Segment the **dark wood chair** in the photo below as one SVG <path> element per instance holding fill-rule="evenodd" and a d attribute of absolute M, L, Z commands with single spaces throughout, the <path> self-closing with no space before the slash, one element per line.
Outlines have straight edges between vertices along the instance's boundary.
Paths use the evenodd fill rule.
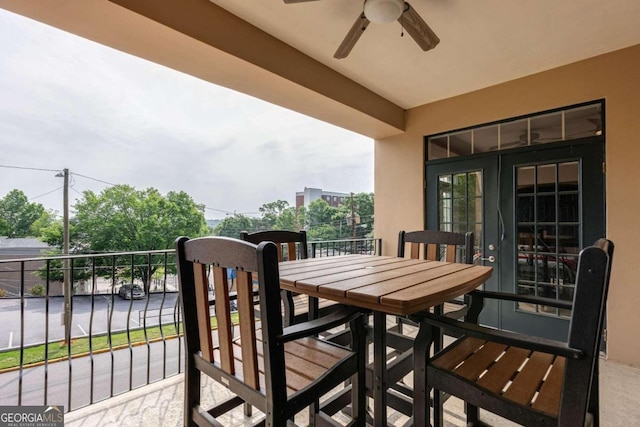
<path fill-rule="evenodd" d="M 583 426 L 587 422 L 595 426 L 599 424 L 598 360 L 614 245 L 609 240 L 600 239 L 592 246 L 584 249 L 580 254 L 573 302 L 522 295 L 477 291 L 471 292 L 471 305 L 465 322 L 431 314 L 423 314 L 415 318 L 432 325 L 421 339 L 431 340 L 438 329 L 445 329 L 461 335 L 459 339 L 426 361 L 426 385 L 461 398 L 466 402 L 468 425 L 480 425 L 478 407 L 524 425 L 539 426 L 555 425 L 566 426 Z M 572 310 L 567 343 L 478 326 L 477 320 L 485 299 L 494 299 L 544 305 Z M 434 408 L 434 420 L 440 420 L 439 408 Z"/>
<path fill-rule="evenodd" d="M 270 230 L 250 233 L 245 231 L 241 232 L 240 238 L 251 243 L 258 244 L 264 241 L 270 241 L 275 243 L 278 250 L 278 261 L 288 261 L 308 258 L 308 249 L 306 231 Z M 329 308 L 336 303 L 323 299 L 321 300 L 301 294 L 295 294 L 292 292 L 283 290 L 281 295 L 284 308 L 284 325 L 287 326 L 308 320 L 317 318 L 330 312 Z"/>
<path fill-rule="evenodd" d="M 409 257 L 413 259 L 424 259 L 436 261 L 459 262 L 469 264 L 473 263 L 473 242 L 474 236 L 473 232 L 459 233 L 435 230 L 421 230 L 409 232 L 400 230 L 398 240 L 398 257 L 406 257 L 406 246 L 409 245 Z"/>
<path fill-rule="evenodd" d="M 283 230 L 268 230 L 249 233 L 246 231 L 241 231 L 241 239 L 254 244 L 258 244 L 264 241 L 271 241 L 277 244 L 278 257 L 279 261 L 289 260 L 304 259 L 308 259 L 308 249 L 306 231 L 304 230 L 297 231 Z"/>
<path fill-rule="evenodd" d="M 351 393 L 350 399 L 327 399 L 331 402 L 351 400 L 353 417 L 350 425 L 365 425 L 365 365 L 366 347 L 363 317 L 355 308 L 343 307 L 328 316 L 284 328 L 281 311 L 277 245 L 268 241 L 257 245 L 239 240 L 220 237 L 207 237 L 190 240 L 184 236 L 176 240 L 180 295 L 183 312 L 186 350 L 185 389 L 185 426 L 222 426 L 216 418 L 234 408 L 246 404 L 256 407 L 266 415 L 257 425 L 282 426 L 291 425 L 295 414 L 309 406 L 312 423 L 335 424 L 330 416 L 342 408 L 328 407 L 321 408 L 315 404 L 320 397 L 339 387 L 343 387 L 342 394 Z M 209 376 L 232 392 L 234 396 L 208 409 L 200 407 L 201 374 Z M 352 338 L 349 348 L 316 339 L 316 333 L 348 323 Z M 227 269 L 235 269 L 237 277 L 237 316 L 231 313 Z M 217 327 L 212 330 L 209 297 L 209 273 L 211 273 L 216 298 L 214 304 Z M 261 314 L 260 320 L 255 318 L 253 291 L 257 279 Z M 348 379 L 351 385 L 343 386 Z"/>
<path fill-rule="evenodd" d="M 473 250 L 474 236 L 472 232 L 458 233 L 435 230 L 399 231 L 397 256 L 402 258 L 423 259 L 434 261 L 458 262 L 473 264 Z M 388 399 L 395 408 L 408 415 L 413 411 L 413 405 L 407 405 L 402 399 L 412 398 L 414 391 L 402 381 L 396 382 L 396 379 L 402 378 L 411 372 L 414 368 L 413 360 L 425 360 L 430 350 L 431 341 L 428 346 L 416 345 L 414 340 L 405 333 L 403 325 L 409 325 L 417 328 L 418 324 L 407 317 L 397 317 L 395 326 L 388 329 L 386 337 L 387 345 L 394 349 L 392 362 L 388 364 L 390 388 L 394 389 L 396 393 Z M 444 306 L 448 306 L 446 315 L 456 318 L 463 317 L 467 308 L 464 304 L 464 299 L 448 301 L 442 306 L 434 307 L 434 312 L 438 314 L 444 314 Z M 442 347 L 442 333 L 434 341 L 434 350 L 438 352 Z M 434 399 L 435 404 L 440 405 L 441 395 L 437 394 Z M 418 349 L 421 354 L 414 355 L 414 349 Z"/>
<path fill-rule="evenodd" d="M 414 259 L 424 259 L 435 261 L 458 262 L 468 264 L 473 264 L 473 256 L 474 232 L 459 233 L 436 230 L 420 230 L 411 232 L 399 231 L 397 257 L 408 257 Z M 461 299 L 451 301 L 445 305 L 453 307 L 449 315 L 453 317 L 462 317 L 465 309 L 458 307 L 465 302 Z M 444 309 L 444 307 L 437 307 L 436 310 Z M 407 252 L 407 245 L 409 249 Z"/>

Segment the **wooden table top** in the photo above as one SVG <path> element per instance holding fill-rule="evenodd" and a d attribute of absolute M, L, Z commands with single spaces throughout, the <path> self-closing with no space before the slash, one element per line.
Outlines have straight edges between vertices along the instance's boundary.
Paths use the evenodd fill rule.
<path fill-rule="evenodd" d="M 492 275 L 492 268 L 484 266 L 369 255 L 346 255 L 280 262 L 280 282 L 282 288 L 351 305 L 397 315 L 406 315 L 418 312 L 469 292 L 487 280 Z"/>

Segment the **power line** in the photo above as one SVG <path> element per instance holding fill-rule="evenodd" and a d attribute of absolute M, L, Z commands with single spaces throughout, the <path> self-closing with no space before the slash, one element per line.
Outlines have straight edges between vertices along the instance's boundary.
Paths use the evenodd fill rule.
<path fill-rule="evenodd" d="M 106 184 L 112 186 L 116 186 L 117 184 L 112 183 L 102 180 L 95 178 L 94 178 L 77 173 L 73 172 L 71 172 L 71 175 L 75 175 L 98 182 Z"/>
<path fill-rule="evenodd" d="M 83 196 L 83 193 L 77 190 L 73 187 L 70 187 L 73 191 L 81 196 Z"/>
<path fill-rule="evenodd" d="M 47 195 L 59 190 L 63 188 L 63 186 L 61 186 L 45 193 L 39 195 L 31 198 L 30 200 L 33 200 Z"/>
<path fill-rule="evenodd" d="M 218 209 L 213 208 L 205 206 L 203 207 L 207 210 L 209 210 L 219 212 L 227 214 L 232 214 L 234 213 L 229 211 Z"/>
<path fill-rule="evenodd" d="M 58 172 L 61 170 L 57 169 L 48 169 L 40 168 L 24 167 L 16 166 L 4 165 L 0 165 L 1 168 L 19 169 L 26 170 L 46 171 L 51 172 Z"/>
<path fill-rule="evenodd" d="M 237 212 L 235 211 L 218 209 L 205 206 L 204 208 L 207 210 L 223 213 L 226 215 L 259 215 L 261 212 Z M 38 168 L 17 166 L 5 165 L 0 165 L 0 168 L 5 168 L 25 170 L 29 170 L 53 172 L 60 172 L 60 169 L 54 169 Z M 69 171 L 69 175 L 73 176 L 77 176 L 98 182 L 112 186 L 119 185 L 110 182 L 88 176 L 78 173 Z M 31 198 L 33 200 L 44 196 L 52 193 L 59 190 L 64 187 L 58 187 L 58 188 Z M 80 195 L 83 194 L 74 188 L 73 189 L 73 182 L 70 186 L 71 189 Z"/>
<path fill-rule="evenodd" d="M 0 168 L 5 168 L 25 170 L 45 171 L 50 172 L 59 172 L 62 170 L 58 169 L 37 168 L 31 167 L 16 166 L 8 165 L 0 165 Z M 113 186 L 118 185 L 113 183 L 102 180 L 74 172 L 70 172 L 71 175 L 74 175 L 102 183 Z"/>
<path fill-rule="evenodd" d="M 204 205 L 204 209 L 213 211 L 223 213 L 227 215 L 257 215 L 261 212 L 241 212 L 225 210 L 218 209 L 205 206 Z"/>

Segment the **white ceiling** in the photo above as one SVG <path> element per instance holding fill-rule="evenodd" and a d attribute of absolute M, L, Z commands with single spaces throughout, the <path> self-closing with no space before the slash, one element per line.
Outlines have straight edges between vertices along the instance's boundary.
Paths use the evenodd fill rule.
<path fill-rule="evenodd" d="M 411 0 L 411 4 L 442 40 L 436 48 L 424 53 L 407 33 L 402 38 L 400 24 L 370 24 L 347 58 L 338 60 L 332 56 L 362 10 L 363 0 L 319 0 L 286 5 L 283 0 L 58 0 L 0 0 L 0 7 L 120 50 L 374 138 L 385 138 L 405 131 L 405 110 L 494 85 L 630 46 L 640 45 L 640 0 Z M 240 21 L 232 19 L 226 11 L 241 17 Z"/>
<path fill-rule="evenodd" d="M 640 43 L 640 0 L 417 0 L 410 3 L 442 40 L 432 51 L 423 52 L 408 34 L 401 37 L 401 26 L 396 22 L 389 24 L 370 24 L 347 59 L 337 60 L 332 56 L 345 35 L 362 10 L 363 2 L 359 0 L 321 0 L 287 5 L 281 0 L 210 0 L 218 5 L 402 107 L 406 109 L 514 79 Z"/>

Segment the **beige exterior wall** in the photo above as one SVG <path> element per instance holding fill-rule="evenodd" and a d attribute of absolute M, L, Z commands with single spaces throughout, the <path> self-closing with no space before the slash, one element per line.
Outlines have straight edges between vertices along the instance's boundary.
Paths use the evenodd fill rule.
<path fill-rule="evenodd" d="M 396 254 L 398 230 L 421 229 L 424 225 L 424 193 L 423 136 L 602 98 L 606 100 L 606 148 L 607 170 L 606 179 L 607 235 L 616 245 L 608 306 L 608 358 L 640 367 L 640 340 L 636 339 L 640 324 L 640 287 L 637 275 L 640 263 L 639 251 L 636 245 L 640 240 L 640 184 L 640 74 L 640 44 L 632 47 L 456 97 L 421 106 L 407 112 L 405 134 L 375 141 L 376 237 L 383 238 L 383 254 Z"/>

